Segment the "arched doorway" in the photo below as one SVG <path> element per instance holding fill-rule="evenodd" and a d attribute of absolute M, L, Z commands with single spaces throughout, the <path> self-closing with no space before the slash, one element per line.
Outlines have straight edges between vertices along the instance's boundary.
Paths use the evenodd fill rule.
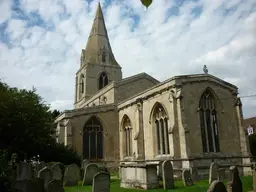
<path fill-rule="evenodd" d="M 84 127 L 83 134 L 83 157 L 84 159 L 97 160 L 103 159 L 103 130 L 102 126 L 100 122 L 97 118 L 96 116 L 92 116 L 87 122 Z"/>

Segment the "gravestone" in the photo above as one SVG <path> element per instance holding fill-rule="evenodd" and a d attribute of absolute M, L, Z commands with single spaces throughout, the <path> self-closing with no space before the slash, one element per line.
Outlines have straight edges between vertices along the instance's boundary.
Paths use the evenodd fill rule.
<path fill-rule="evenodd" d="M 163 161 L 160 161 L 159 164 L 157 172 L 157 174 L 160 180 L 163 180 L 162 175 L 163 177 L 162 171 L 162 167 Z"/>
<path fill-rule="evenodd" d="M 44 189 L 47 189 L 47 187 L 49 183 L 52 179 L 53 175 L 51 170 L 47 167 L 45 167 L 38 172 L 38 177 L 44 180 Z"/>
<path fill-rule="evenodd" d="M 50 181 L 47 188 L 47 192 L 65 192 L 61 182 L 60 180 L 53 180 L 51 181 Z"/>
<path fill-rule="evenodd" d="M 13 188 L 19 191 L 20 192 L 34 192 L 34 191 L 31 181 L 27 179 L 23 179 L 25 180 L 17 180 L 13 182 Z"/>
<path fill-rule="evenodd" d="M 95 175 L 94 174 L 92 188 L 92 192 L 110 192 L 110 174 L 105 172 L 100 172 Z"/>
<path fill-rule="evenodd" d="M 174 182 L 173 169 L 171 161 L 167 160 L 162 163 L 162 174 L 163 182 L 163 186 L 165 190 L 170 189 L 174 189 Z"/>
<path fill-rule="evenodd" d="M 65 169 L 64 178 L 64 186 L 73 186 L 78 185 L 78 181 L 79 181 L 81 177 L 80 169 L 76 164 L 72 164 L 70 165 Z"/>
<path fill-rule="evenodd" d="M 86 159 L 85 158 L 82 162 L 81 167 L 81 169 L 85 169 L 88 164 L 90 164 L 90 160 Z"/>
<path fill-rule="evenodd" d="M 189 186 L 193 185 L 193 182 L 191 174 L 189 170 L 183 170 L 182 174 L 182 178 L 184 185 L 185 186 Z"/>
<path fill-rule="evenodd" d="M 43 161 L 40 162 L 35 164 L 34 172 L 34 176 L 37 177 L 38 177 L 38 172 L 43 169 L 43 168 L 47 166 L 47 164 Z"/>
<path fill-rule="evenodd" d="M 198 173 L 198 169 L 196 167 L 192 167 L 191 166 L 190 171 L 192 178 L 193 182 L 197 182 L 200 181 L 200 177 Z"/>
<path fill-rule="evenodd" d="M 98 168 L 97 164 L 91 163 L 87 165 L 84 172 L 83 183 L 82 185 L 92 185 L 94 176 L 95 175 L 99 172 L 99 166 Z"/>
<path fill-rule="evenodd" d="M 44 180 L 40 178 L 33 178 L 31 181 L 33 188 L 34 191 L 37 192 L 44 192 Z"/>
<path fill-rule="evenodd" d="M 23 179 L 31 180 L 33 176 L 33 172 L 32 165 L 29 163 L 23 163 L 25 162 L 18 164 L 17 167 L 17 180 L 25 180 Z"/>
<path fill-rule="evenodd" d="M 216 181 L 213 181 L 207 191 L 208 192 L 227 192 L 227 190 L 224 184 L 223 183 L 223 182 L 215 180 Z"/>
<path fill-rule="evenodd" d="M 231 166 L 229 170 L 229 181 L 232 181 L 233 179 L 234 173 L 232 172 L 238 172 L 239 175 L 239 173 L 238 168 L 235 166 Z"/>
<path fill-rule="evenodd" d="M 51 179 L 55 180 L 59 180 L 62 181 L 62 170 L 60 168 L 59 164 L 57 163 L 55 164 L 51 167 L 51 169 L 53 174 L 53 178 Z"/>
<path fill-rule="evenodd" d="M 242 182 L 241 181 L 238 170 L 236 166 L 231 166 L 230 169 L 230 175 L 231 173 L 230 177 L 232 179 L 230 184 L 229 182 L 228 189 L 229 187 L 228 191 L 233 192 L 243 192 Z"/>
<path fill-rule="evenodd" d="M 211 184 L 214 180 L 218 180 L 218 170 L 219 168 L 217 163 L 213 162 L 213 164 L 212 162 L 210 166 L 209 177 L 209 184 Z"/>
<path fill-rule="evenodd" d="M 219 168 L 218 171 L 218 180 L 220 181 L 224 181 L 226 178 L 226 172 L 224 168 Z"/>

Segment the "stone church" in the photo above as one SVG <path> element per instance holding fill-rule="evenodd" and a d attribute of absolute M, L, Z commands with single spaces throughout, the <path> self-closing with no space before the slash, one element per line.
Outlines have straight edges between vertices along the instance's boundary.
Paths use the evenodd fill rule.
<path fill-rule="evenodd" d="M 73 147 L 79 153 L 83 159 L 89 159 L 93 162 L 104 162 L 109 166 L 118 167 L 120 163 L 137 162 L 141 161 L 155 163 L 168 159 L 172 160 L 175 171 L 195 166 L 199 169 L 208 169 L 211 162 L 215 161 L 224 166 L 235 164 L 243 168 L 244 172 L 249 172 L 250 155 L 248 147 L 248 141 L 242 125 L 242 105 L 238 95 L 238 87 L 207 73 L 177 76 L 172 77 L 162 82 L 145 73 L 142 73 L 122 79 L 122 68 L 116 60 L 111 48 L 100 3 L 96 13 L 86 47 L 81 52 L 80 67 L 76 73 L 75 84 L 75 96 L 74 109 L 65 111 L 56 118 L 57 128 L 57 141 Z"/>

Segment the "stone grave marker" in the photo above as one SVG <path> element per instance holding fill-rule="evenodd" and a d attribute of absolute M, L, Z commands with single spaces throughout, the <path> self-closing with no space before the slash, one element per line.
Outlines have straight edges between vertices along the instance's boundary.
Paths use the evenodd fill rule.
<path fill-rule="evenodd" d="M 13 182 L 13 188 L 19 191 L 20 192 L 34 192 L 33 186 L 32 185 L 31 180 L 25 179 L 21 180 L 17 180 Z"/>
<path fill-rule="evenodd" d="M 185 187 L 186 186 L 192 186 L 193 184 L 192 176 L 191 175 L 190 171 L 186 169 L 187 170 L 183 170 L 182 175 L 182 179 Z"/>
<path fill-rule="evenodd" d="M 45 167 L 38 172 L 38 177 L 44 180 L 44 187 L 46 190 L 49 183 L 52 179 L 53 175 L 52 171 L 47 167 Z"/>
<path fill-rule="evenodd" d="M 94 176 L 95 175 L 99 172 L 99 166 L 98 168 L 97 164 L 91 163 L 87 165 L 84 172 L 83 183 L 82 185 L 92 185 Z"/>
<path fill-rule="evenodd" d="M 24 163 L 17 164 L 17 180 L 22 180 L 26 179 L 31 180 L 33 176 L 33 172 L 32 165 L 30 163 L 26 163 L 22 162 Z"/>
<path fill-rule="evenodd" d="M 230 183 L 229 181 L 228 187 L 228 191 L 233 192 L 243 192 L 243 189 L 241 179 L 240 180 L 239 172 L 236 166 L 231 166 L 230 169 L 230 178 L 232 179 Z"/>
<path fill-rule="evenodd" d="M 72 164 L 67 167 L 66 167 L 64 175 L 64 186 L 73 186 L 78 185 L 78 181 L 79 181 L 81 177 L 80 169 L 76 164 Z"/>
<path fill-rule="evenodd" d="M 213 181 L 207 191 L 208 192 L 227 192 L 227 190 L 224 184 L 223 183 L 223 182 L 216 180 L 214 181 Z"/>
<path fill-rule="evenodd" d="M 198 169 L 196 167 L 192 167 L 191 166 L 190 171 L 192 178 L 193 182 L 197 182 L 200 181 L 200 177 L 198 173 Z"/>
<path fill-rule="evenodd" d="M 94 174 L 92 188 L 92 192 L 110 192 L 110 174 L 105 172 L 100 172 L 95 175 Z"/>
<path fill-rule="evenodd" d="M 217 163 L 213 162 L 213 164 L 212 162 L 210 166 L 209 177 L 209 184 L 211 184 L 214 180 L 218 180 L 218 171 L 219 167 Z"/>
<path fill-rule="evenodd" d="M 44 180 L 40 178 L 33 178 L 31 181 L 33 188 L 34 191 L 37 192 L 44 192 Z"/>
<path fill-rule="evenodd" d="M 62 175 L 62 170 L 60 168 L 59 164 L 57 163 L 55 164 L 51 167 L 51 169 L 53 174 L 53 178 L 51 179 L 55 180 L 59 180 L 62 181 L 63 176 Z"/>
<path fill-rule="evenodd" d="M 86 159 L 85 158 L 82 162 L 81 167 L 81 169 L 85 169 L 88 164 L 90 164 L 90 160 Z"/>
<path fill-rule="evenodd" d="M 65 192 L 61 182 L 60 180 L 53 180 L 51 181 L 50 181 L 47 188 L 47 192 Z"/>
<path fill-rule="evenodd" d="M 218 180 L 223 182 L 226 178 L 226 173 L 225 168 L 219 168 L 218 171 Z"/>
<path fill-rule="evenodd" d="M 34 176 L 37 177 L 38 177 L 38 172 L 42 169 L 48 165 L 43 161 L 40 162 L 35 164 L 34 172 Z"/>
<path fill-rule="evenodd" d="M 163 182 L 163 186 L 165 190 L 172 189 L 174 189 L 174 182 L 173 169 L 171 161 L 167 160 L 162 163 L 162 174 Z"/>

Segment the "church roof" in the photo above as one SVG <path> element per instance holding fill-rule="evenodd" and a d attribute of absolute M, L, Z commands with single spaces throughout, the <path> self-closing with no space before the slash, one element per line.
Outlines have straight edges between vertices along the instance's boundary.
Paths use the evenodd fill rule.
<path fill-rule="evenodd" d="M 111 65 L 115 65 L 119 66 L 113 54 L 110 44 L 106 27 L 100 3 L 99 2 L 96 13 L 91 30 L 87 43 L 85 50 L 82 50 L 82 54 L 86 63 L 87 62 L 94 64 L 99 64 L 101 63 L 100 59 L 100 55 L 105 54 L 109 55 L 109 62 Z"/>

